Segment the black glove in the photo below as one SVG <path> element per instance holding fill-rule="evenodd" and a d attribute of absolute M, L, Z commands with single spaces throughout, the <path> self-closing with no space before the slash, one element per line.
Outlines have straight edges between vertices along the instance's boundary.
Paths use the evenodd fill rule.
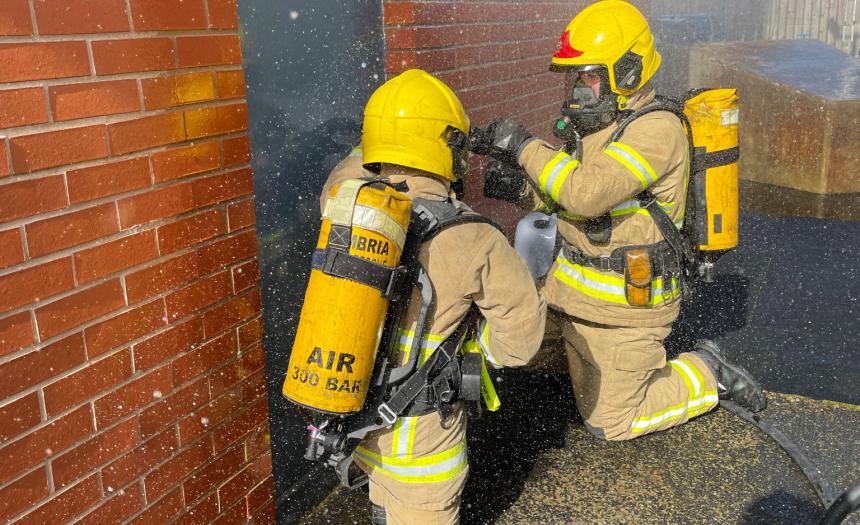
<path fill-rule="evenodd" d="M 526 128 L 511 119 L 496 119 L 484 129 L 474 128 L 470 136 L 470 149 L 473 153 L 490 156 L 497 160 L 515 165 L 517 164 L 517 154 L 521 146 L 532 137 Z"/>
<path fill-rule="evenodd" d="M 527 186 L 526 173 L 520 168 L 494 159 L 487 167 L 484 183 L 484 196 L 488 198 L 501 200 L 507 202 L 516 203 L 525 196 Z"/>

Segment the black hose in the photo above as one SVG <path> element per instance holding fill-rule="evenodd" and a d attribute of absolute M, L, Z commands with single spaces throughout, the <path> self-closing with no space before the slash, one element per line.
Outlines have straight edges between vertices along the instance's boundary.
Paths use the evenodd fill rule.
<path fill-rule="evenodd" d="M 840 523 L 850 514 L 860 508 L 860 483 L 858 483 L 851 488 L 845 491 L 828 509 L 825 515 L 820 522 L 820 525 L 836 525 Z"/>

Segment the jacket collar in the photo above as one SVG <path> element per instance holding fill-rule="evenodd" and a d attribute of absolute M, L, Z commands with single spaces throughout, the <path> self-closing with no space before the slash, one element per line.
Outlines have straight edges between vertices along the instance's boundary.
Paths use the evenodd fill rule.
<path fill-rule="evenodd" d="M 409 188 L 406 193 L 411 197 L 424 198 L 430 200 L 444 200 L 448 199 L 451 193 L 450 183 L 442 178 L 421 170 L 395 165 L 383 164 L 381 172 L 381 176 L 387 179 L 394 184 L 405 183 Z"/>

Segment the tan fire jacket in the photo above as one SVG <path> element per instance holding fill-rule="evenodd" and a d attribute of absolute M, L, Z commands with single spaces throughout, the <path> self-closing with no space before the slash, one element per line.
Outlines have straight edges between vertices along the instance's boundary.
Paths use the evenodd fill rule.
<path fill-rule="evenodd" d="M 522 366 L 532 358 L 540 347 L 546 315 L 546 302 L 538 293 L 525 264 L 500 231 L 487 224 L 467 223 L 447 229 L 421 247 L 418 258 L 433 284 L 435 298 L 428 316 L 429 321 L 425 335 L 424 351 L 429 353 L 448 335 L 455 330 L 474 301 L 486 321 L 480 343 L 493 364 L 504 366 Z M 450 198 L 450 187 L 440 178 L 421 174 L 418 170 L 386 166 L 383 175 L 393 183 L 405 182 L 409 188 L 406 195 L 440 201 Z M 322 209 L 332 186 L 342 180 L 374 175 L 362 167 L 360 149 L 356 149 L 334 169 L 325 184 L 320 204 Z M 414 330 L 421 300 L 415 292 L 403 326 L 402 348 Z"/>
<path fill-rule="evenodd" d="M 559 230 L 565 241 L 590 256 L 608 256 L 616 247 L 653 244 L 664 238 L 647 211 L 633 197 L 647 187 L 678 227 L 683 223 L 687 185 L 688 145 L 685 129 L 676 115 L 661 110 L 640 117 L 627 127 L 619 142 L 609 143 L 610 136 L 618 127 L 614 124 L 583 139 L 582 162 L 542 141 L 536 139 L 524 146 L 518 160 L 530 176 L 533 202 L 547 197 L 560 205 L 564 212 L 559 221 Z M 651 306 L 631 307 L 625 299 L 623 274 L 572 263 L 562 253 L 550 270 L 542 292 L 550 305 L 569 314 L 592 322 L 622 326 L 659 326 L 671 323 L 679 315 L 680 291 L 673 287 L 671 292 L 664 292 L 660 276 L 652 280 Z M 604 245 L 593 244 L 586 236 L 584 219 L 599 216 L 607 212 L 611 213 L 612 231 L 610 241 Z M 647 87 L 631 99 L 630 109 L 638 109 L 652 101 L 655 95 L 653 89 Z"/>

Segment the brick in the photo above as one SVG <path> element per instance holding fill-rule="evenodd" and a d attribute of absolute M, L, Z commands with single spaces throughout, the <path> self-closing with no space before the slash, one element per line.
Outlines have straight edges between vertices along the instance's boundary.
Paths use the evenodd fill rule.
<path fill-rule="evenodd" d="M 257 247 L 256 242 L 256 232 L 252 230 L 213 243 L 198 250 L 199 258 L 198 266 L 202 274 L 206 274 L 233 263 L 241 260 L 256 256 Z"/>
<path fill-rule="evenodd" d="M 49 417 L 91 398 L 104 391 L 128 379 L 132 374 L 130 353 L 127 348 L 106 358 L 96 361 L 89 361 L 86 367 L 43 388 L 46 410 Z"/>
<path fill-rule="evenodd" d="M 193 471 L 205 463 L 210 457 L 212 451 L 207 439 L 199 441 L 177 454 L 173 458 L 153 472 L 146 476 L 145 483 L 147 498 L 154 499 L 168 492 L 171 488 L 175 487 L 187 476 Z"/>
<path fill-rule="evenodd" d="M 92 357 L 131 341 L 157 329 L 166 324 L 163 301 L 157 300 L 134 309 L 108 320 L 84 329 L 84 335 L 87 347 L 88 356 Z"/>
<path fill-rule="evenodd" d="M 109 155 L 104 125 L 95 125 L 77 128 L 34 134 L 10 139 L 12 163 L 16 173 L 22 173 L 90 160 L 105 158 Z"/>
<path fill-rule="evenodd" d="M 224 505 L 221 508 L 221 512 L 217 518 L 212 521 L 212 525 L 239 525 L 247 523 L 244 505 L 238 503 L 229 508 Z"/>
<path fill-rule="evenodd" d="M 273 503 L 274 495 L 274 484 L 273 477 L 270 476 L 256 486 L 247 494 L 246 501 L 246 510 L 249 517 L 253 517 L 257 510 L 262 508 L 264 504 L 269 504 Z"/>
<path fill-rule="evenodd" d="M 162 182 L 217 169 L 220 165 L 220 146 L 217 140 L 203 143 L 186 146 L 152 154 L 152 165 L 155 182 Z"/>
<path fill-rule="evenodd" d="M 210 395 L 214 397 L 222 393 L 263 368 L 265 364 L 265 358 L 262 345 L 248 351 L 238 359 L 229 363 L 215 371 L 209 377 Z"/>
<path fill-rule="evenodd" d="M 93 432 L 92 417 L 89 406 L 83 406 L 48 425 L 30 433 L 19 439 L 9 444 L 4 444 L 3 452 L 5 460 L 0 464 L 0 486 L 10 479 L 37 464 L 65 450 Z"/>
<path fill-rule="evenodd" d="M 0 269 L 5 268 L 24 261 L 23 243 L 20 228 L 16 228 L 0 232 Z"/>
<path fill-rule="evenodd" d="M 119 200 L 118 205 L 121 227 L 125 229 L 148 222 L 180 214 L 195 208 L 195 200 L 191 182 L 161 188 L 138 195 Z"/>
<path fill-rule="evenodd" d="M 62 42 L 40 42 L 34 43 L 28 42 L 0 44 L 0 83 L 23 81 L 85 76 L 90 74 L 88 53 L 86 43 L 82 41 L 64 41 Z"/>
<path fill-rule="evenodd" d="M 197 319 L 192 319 L 185 323 L 172 327 L 168 330 L 135 345 L 134 350 L 135 370 L 143 370 L 152 367 L 164 361 L 189 349 L 202 340 L 203 336 L 201 320 Z"/>
<path fill-rule="evenodd" d="M 207 337 L 220 332 L 240 322 L 251 318 L 257 315 L 261 310 L 259 289 L 255 289 L 254 291 L 245 295 L 232 300 L 205 313 L 203 317 L 204 325 L 204 332 Z"/>
<path fill-rule="evenodd" d="M 186 139 L 185 126 L 182 113 L 178 112 L 157 115 L 108 125 L 108 132 L 110 137 L 113 154 L 123 154 L 182 141 Z"/>
<path fill-rule="evenodd" d="M 34 8 L 37 25 L 41 35 L 98 33 L 129 31 L 129 26 L 124 0 L 33 0 Z"/>
<path fill-rule="evenodd" d="M 207 36 L 177 37 L 176 45 L 179 67 L 189 67 L 238 64 L 242 63 L 241 43 L 238 34 L 237 35 Z"/>
<path fill-rule="evenodd" d="M 115 203 L 107 203 L 71 213 L 32 223 L 26 226 L 28 248 L 31 257 L 38 257 L 56 251 L 106 236 L 119 231 L 119 227 Z"/>
<path fill-rule="evenodd" d="M 84 362 L 86 358 L 81 334 L 76 334 L 67 338 L 0 365 L 0 397 L 7 397 L 31 387 L 51 377 L 62 373 Z"/>
<path fill-rule="evenodd" d="M 44 93 L 42 88 L 23 88 L 19 89 L 5 90 L 0 91 L 0 128 L 10 128 L 47 122 L 47 112 Z"/>
<path fill-rule="evenodd" d="M 164 254 L 173 252 L 226 233 L 225 214 L 223 209 L 215 209 L 198 214 L 158 228 L 158 236 L 160 252 Z"/>
<path fill-rule="evenodd" d="M 218 83 L 219 95 L 219 99 L 243 98 L 246 92 L 245 87 L 245 78 L 243 70 L 235 70 L 233 71 L 220 71 L 216 73 Z"/>
<path fill-rule="evenodd" d="M 237 345 L 235 333 L 227 333 L 181 356 L 172 362 L 174 380 L 174 384 L 181 384 L 219 366 L 237 355 Z"/>
<path fill-rule="evenodd" d="M 253 193 L 253 176 L 250 168 L 243 168 L 238 170 L 218 175 L 197 179 L 193 183 L 195 202 L 197 206 L 209 205 Z"/>
<path fill-rule="evenodd" d="M 186 500 L 191 503 L 207 493 L 238 470 L 244 460 L 242 447 L 237 447 L 229 451 L 190 477 L 183 485 L 183 489 Z"/>
<path fill-rule="evenodd" d="M 219 500 L 222 507 L 231 505 L 248 495 L 252 489 L 268 477 L 270 477 L 272 472 L 271 453 L 267 453 L 257 458 L 253 462 L 246 466 L 232 478 L 218 489 Z"/>
<path fill-rule="evenodd" d="M 206 17 L 204 0 L 131 0 L 134 27 L 136 31 L 176 30 L 189 29 L 206 29 Z"/>
<path fill-rule="evenodd" d="M 125 305 L 125 301 L 119 280 L 115 279 L 90 288 L 37 309 L 35 313 L 40 336 L 44 340 L 118 309 Z"/>
<path fill-rule="evenodd" d="M 75 253 L 75 266 L 78 279 L 81 283 L 88 282 L 139 264 L 158 257 L 157 242 L 154 230 L 148 230 Z"/>
<path fill-rule="evenodd" d="M 180 105 L 215 100 L 215 81 L 212 73 L 207 72 L 167 76 L 162 76 L 141 80 L 145 108 L 149 110 L 171 108 Z"/>
<path fill-rule="evenodd" d="M 128 302 L 133 303 L 146 299 L 180 286 L 199 277 L 197 254 L 192 252 L 165 261 L 138 271 L 126 275 L 125 279 Z"/>
<path fill-rule="evenodd" d="M 68 205 L 63 177 L 59 175 L 35 179 L 25 180 L 0 186 L 3 197 L 0 201 L 0 221 L 7 221 L 60 209 Z"/>
<path fill-rule="evenodd" d="M 15 352 L 36 342 L 30 312 L 26 311 L 18 314 L 9 316 L 0 320 L 0 356 Z"/>
<path fill-rule="evenodd" d="M 2 177 L 10 174 L 10 169 L 8 155 L 8 148 L 5 139 L 2 137 L 0 137 L 0 177 Z"/>
<path fill-rule="evenodd" d="M 207 0 L 210 23 L 210 28 L 219 29 L 238 29 L 238 19 L 237 0 Z"/>
<path fill-rule="evenodd" d="M 93 59 L 97 75 L 107 75 L 123 73 L 166 70 L 175 68 L 175 57 L 173 43 L 169 38 L 137 38 L 133 39 L 92 41 Z"/>
<path fill-rule="evenodd" d="M 408 28 L 393 28 L 385 32 L 387 50 L 412 49 L 416 47 L 416 32 L 415 28 L 406 27 Z"/>
<path fill-rule="evenodd" d="M 185 111 L 187 138 L 192 139 L 246 130 L 248 126 L 247 106 L 243 103 L 224 106 L 208 107 Z"/>
<path fill-rule="evenodd" d="M 192 313 L 222 300 L 231 294 L 230 277 L 228 272 L 222 272 L 202 280 L 169 295 L 165 297 L 168 319 L 172 321 L 182 318 Z"/>
<path fill-rule="evenodd" d="M 226 166 L 248 163 L 251 158 L 250 143 L 248 135 L 242 136 L 223 140 L 224 164 Z"/>
<path fill-rule="evenodd" d="M 275 525 L 276 521 L 275 507 L 274 502 L 270 502 L 269 504 L 265 505 L 255 512 L 251 518 L 250 523 L 254 523 L 256 525 Z"/>
<path fill-rule="evenodd" d="M 99 429 L 106 427 L 118 419 L 151 403 L 170 393 L 172 387 L 170 370 L 168 366 L 164 366 L 140 377 L 110 393 L 94 401 L 96 424 Z"/>
<path fill-rule="evenodd" d="M 271 434 L 269 430 L 268 423 L 266 422 L 248 435 L 245 440 L 245 457 L 249 460 L 270 451 L 271 449 Z"/>
<path fill-rule="evenodd" d="M 255 285 L 259 282 L 260 276 L 259 263 L 255 260 L 243 264 L 232 269 L 233 285 L 234 294 L 237 294 Z"/>
<path fill-rule="evenodd" d="M 52 460 L 52 470 L 55 486 L 59 487 L 67 485 L 93 469 L 106 464 L 115 458 L 132 449 L 139 441 L 139 435 L 135 418 L 131 418 L 99 434 L 87 441 L 77 446 L 70 451 Z"/>
<path fill-rule="evenodd" d="M 192 508 L 181 516 L 173 525 L 207 525 L 215 518 L 218 513 L 217 493 L 213 493 L 202 500 Z"/>
<path fill-rule="evenodd" d="M 103 480 L 106 485 L 114 487 L 121 487 L 149 472 L 157 465 L 171 457 L 177 449 L 174 429 L 167 430 L 149 439 L 135 449 L 111 463 L 106 467 L 102 469 Z"/>
<path fill-rule="evenodd" d="M 9 485 L 3 485 L 0 489 L 0 519 L 4 522 L 44 498 L 48 496 L 48 486 L 47 473 L 45 467 L 40 468 Z"/>
<path fill-rule="evenodd" d="M 69 290 L 75 285 L 71 274 L 72 270 L 71 258 L 67 257 L 52 261 L 36 266 L 32 266 L 0 277 L 0 312 L 4 312 L 54 295 Z"/>
<path fill-rule="evenodd" d="M 123 489 L 116 491 L 104 502 L 96 509 L 82 518 L 77 524 L 84 525 L 100 525 L 110 523 L 120 523 L 140 511 L 143 506 L 140 483 L 136 483 Z"/>
<path fill-rule="evenodd" d="M 41 421 L 41 415 L 37 393 L 34 392 L 17 400 L 0 407 L 0 444 L 4 443 L 11 438 L 36 425 Z"/>
<path fill-rule="evenodd" d="M 21 35 L 31 35 L 33 31 L 29 8 L 27 0 L 4 0 L 0 5 L 0 35 L 16 36 Z"/>
<path fill-rule="evenodd" d="M 184 509 L 182 495 L 180 490 L 176 489 L 153 504 L 142 513 L 129 523 L 132 525 L 144 525 L 168 523 Z"/>
<path fill-rule="evenodd" d="M 403 2 L 401 3 L 385 3 L 383 6 L 383 20 L 386 25 L 404 24 L 405 25 L 413 24 L 416 20 L 419 7 L 415 2 Z"/>
<path fill-rule="evenodd" d="M 214 430 L 214 448 L 217 453 L 225 449 L 229 446 L 249 433 L 261 423 L 267 420 L 268 416 L 268 401 L 265 397 L 255 402 L 253 405 L 237 415 L 227 423 Z"/>
<path fill-rule="evenodd" d="M 180 443 L 181 447 L 195 440 L 211 429 L 215 428 L 241 408 L 242 404 L 242 396 L 240 390 L 234 390 L 226 393 L 204 406 L 195 407 L 194 412 L 180 420 L 178 425 Z"/>
<path fill-rule="evenodd" d="M 266 397 L 267 393 L 266 380 L 265 371 L 261 371 L 246 379 L 246 380 L 240 384 L 242 392 L 242 399 L 245 404 L 249 403 L 261 398 Z"/>
<path fill-rule="evenodd" d="M 78 84 L 50 87 L 49 91 L 52 115 L 56 121 L 64 121 L 89 117 L 141 111 L 136 80 L 111 81 Z"/>
<path fill-rule="evenodd" d="M 149 162 L 146 156 L 132 159 L 120 161 L 67 172 L 67 176 L 69 196 L 72 203 L 77 203 L 102 197 L 118 194 L 148 186 L 151 182 Z"/>
<path fill-rule="evenodd" d="M 158 403 L 142 411 L 140 417 L 141 432 L 146 436 L 153 435 L 163 430 L 166 426 L 183 417 L 207 403 L 209 399 L 208 386 L 206 380 L 198 380 L 167 397 Z M 187 444 L 187 439 L 183 444 Z"/>
<path fill-rule="evenodd" d="M 261 318 L 258 318 L 239 327 L 238 332 L 240 350 L 243 350 L 251 346 L 262 342 L 263 332 L 263 322 Z"/>
<path fill-rule="evenodd" d="M 232 232 L 252 225 L 256 223 L 255 214 L 255 203 L 254 199 L 250 199 L 228 206 L 228 211 L 229 231 Z"/>
<path fill-rule="evenodd" d="M 98 474 L 94 474 L 62 492 L 54 495 L 50 500 L 25 516 L 21 520 L 16 522 L 16 525 L 41 525 L 52 522 L 57 523 L 66 523 L 92 505 L 101 498 Z"/>

